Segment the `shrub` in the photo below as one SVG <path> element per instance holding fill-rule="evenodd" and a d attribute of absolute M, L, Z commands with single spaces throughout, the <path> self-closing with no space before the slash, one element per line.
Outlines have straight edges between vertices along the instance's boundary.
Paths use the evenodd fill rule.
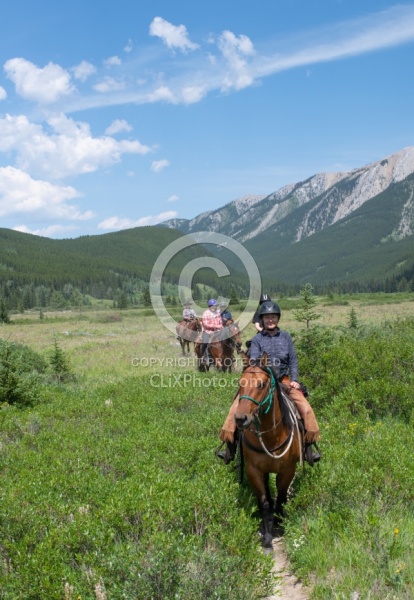
<path fill-rule="evenodd" d="M 29 348 L 21 345 L 1 341 L 0 346 L 0 402 L 22 406 L 30 406 L 38 399 L 38 393 L 39 375 L 45 371 L 46 365 L 42 358 Z"/>

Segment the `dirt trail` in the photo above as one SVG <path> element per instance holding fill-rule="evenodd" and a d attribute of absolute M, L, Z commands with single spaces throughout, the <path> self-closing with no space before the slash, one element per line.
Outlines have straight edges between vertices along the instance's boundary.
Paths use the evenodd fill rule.
<path fill-rule="evenodd" d="M 283 539 L 280 535 L 273 538 L 273 548 L 274 564 L 273 571 L 278 577 L 278 591 L 273 595 L 266 598 L 266 600 L 308 600 L 308 595 L 306 589 L 294 575 L 290 572 L 288 560 L 284 548 Z"/>

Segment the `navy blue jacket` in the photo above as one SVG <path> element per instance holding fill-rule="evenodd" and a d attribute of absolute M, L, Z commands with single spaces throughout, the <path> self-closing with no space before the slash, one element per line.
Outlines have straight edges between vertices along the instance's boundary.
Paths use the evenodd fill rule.
<path fill-rule="evenodd" d="M 270 359 L 271 364 L 278 368 L 281 377 L 288 375 L 292 381 L 298 381 L 298 362 L 296 352 L 290 334 L 277 328 L 277 333 L 271 337 L 268 331 L 263 330 L 255 335 L 251 341 L 250 354 L 250 359 L 254 360 L 260 358 L 265 351 Z"/>
<path fill-rule="evenodd" d="M 232 315 L 227 309 L 220 313 L 222 320 L 223 326 L 227 320 L 232 319 Z"/>

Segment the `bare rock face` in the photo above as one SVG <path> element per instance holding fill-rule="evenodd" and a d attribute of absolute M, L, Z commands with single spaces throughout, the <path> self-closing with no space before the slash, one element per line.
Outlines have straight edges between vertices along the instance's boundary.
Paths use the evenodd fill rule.
<path fill-rule="evenodd" d="M 287 185 L 267 196 L 250 195 L 239 198 L 214 211 L 205 212 L 190 220 L 181 219 L 164 222 L 165 226 L 175 228 L 187 233 L 199 231 L 213 231 L 228 235 L 241 242 L 253 239 L 285 218 L 301 209 L 300 218 L 295 219 L 295 241 L 299 241 L 308 237 L 346 217 L 369 200 L 388 189 L 391 185 L 402 181 L 414 173 L 414 147 L 408 147 L 381 160 L 351 171 L 334 173 L 319 173 L 304 181 Z M 412 196 L 407 199 L 402 212 L 400 223 L 392 235 L 398 239 L 413 234 L 414 202 Z"/>

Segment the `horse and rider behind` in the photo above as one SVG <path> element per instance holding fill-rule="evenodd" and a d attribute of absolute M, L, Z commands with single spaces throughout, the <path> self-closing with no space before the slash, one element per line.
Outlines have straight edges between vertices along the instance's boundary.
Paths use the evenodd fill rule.
<path fill-rule="evenodd" d="M 191 307 L 191 302 L 187 301 L 184 305 L 182 320 L 177 323 L 176 330 L 177 338 L 180 344 L 183 356 L 190 355 L 190 343 L 196 343 L 199 336 L 202 331 L 202 326 L 201 319 L 197 317 L 196 313 Z"/>
<path fill-rule="evenodd" d="M 184 356 L 190 353 L 190 343 L 193 342 L 195 353 L 198 359 L 198 367 L 200 371 L 208 371 L 213 364 L 217 370 L 231 372 L 235 361 L 234 351 L 240 352 L 242 343 L 238 325 L 233 319 L 225 301 L 219 302 L 211 297 L 207 304 L 208 308 L 204 312 L 201 318 L 197 317 L 195 311 L 191 308 L 192 302 L 187 300 L 184 304 L 183 318 L 176 326 L 176 333 Z"/>
<path fill-rule="evenodd" d="M 202 316 L 202 322 L 203 330 L 201 336 L 201 341 L 195 344 L 195 351 L 199 361 L 199 371 L 208 371 L 211 365 L 214 365 L 217 370 L 224 372 L 231 372 L 235 361 L 234 351 L 240 352 L 242 343 L 238 324 L 234 321 L 230 312 L 227 308 L 227 304 L 223 302 L 219 304 L 216 299 L 210 298 L 207 303 L 208 307 L 204 312 Z"/>

